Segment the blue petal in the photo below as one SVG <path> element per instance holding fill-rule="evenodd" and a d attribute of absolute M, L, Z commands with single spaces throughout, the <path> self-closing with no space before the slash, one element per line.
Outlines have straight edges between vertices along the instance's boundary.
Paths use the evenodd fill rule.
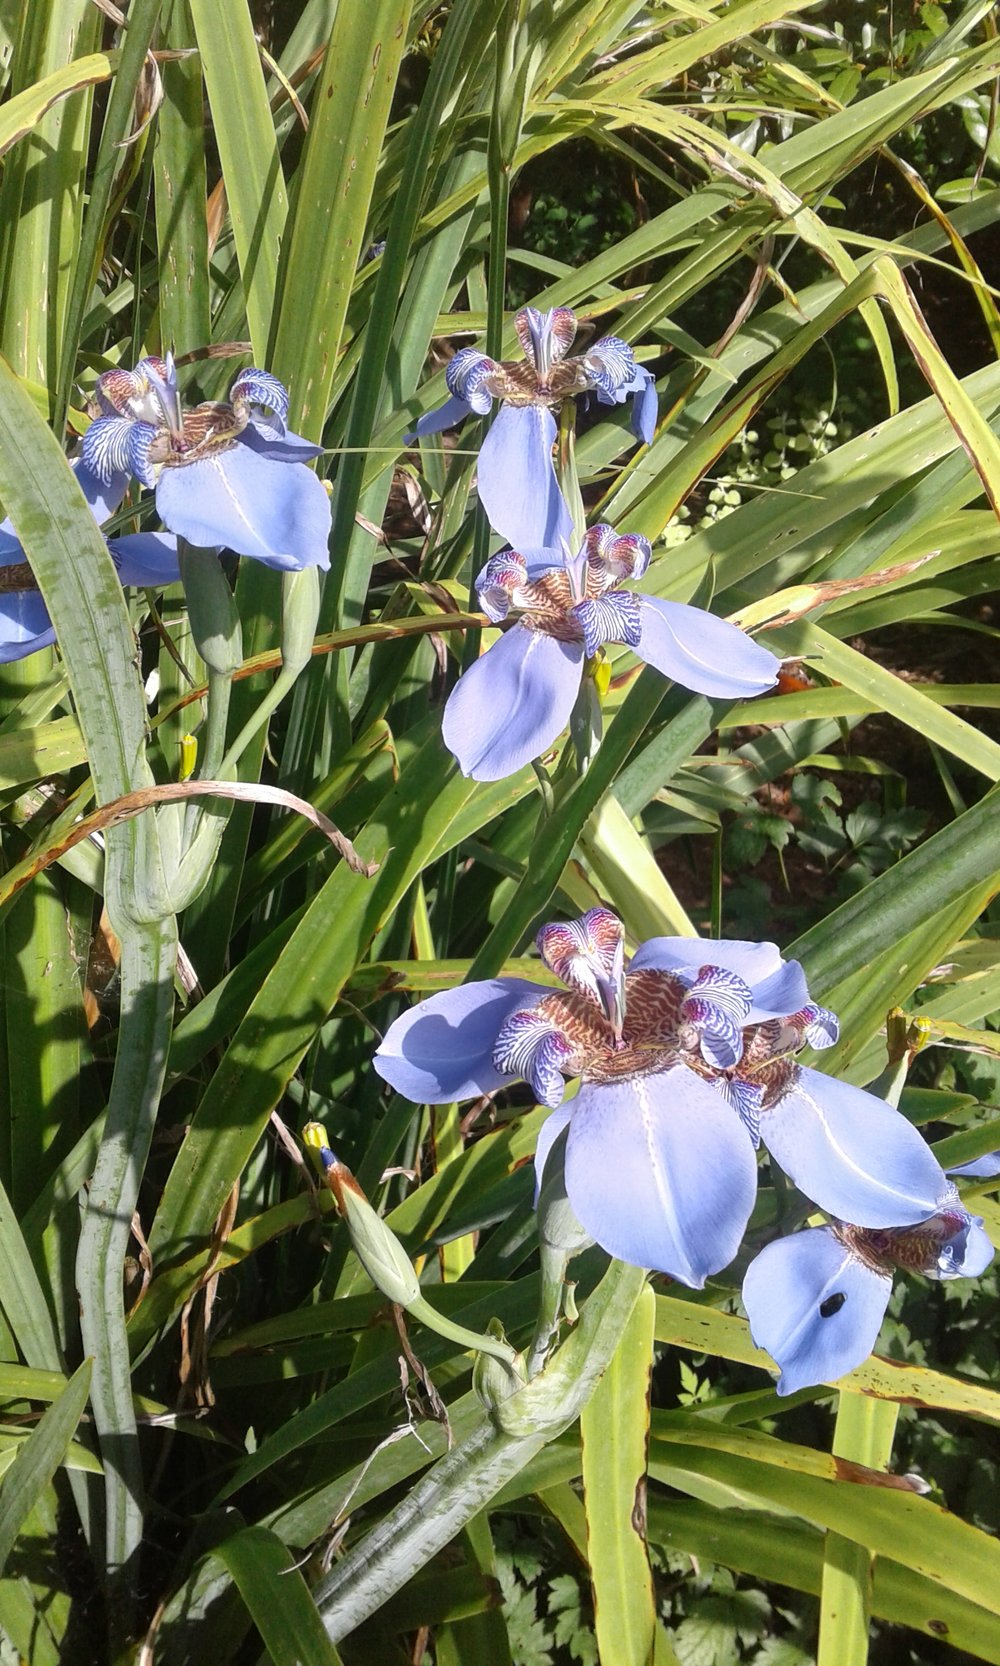
<path fill-rule="evenodd" d="M 19 660 L 55 642 L 55 632 L 40 593 L 36 590 L 0 593 L 0 665 Z M 3 565 L 11 564 L 1 559 Z M 24 556 L 20 555 L 15 560 L 21 560 Z"/>
<path fill-rule="evenodd" d="M 1000 1175 L 1000 1151 L 995 1151 L 979 1158 L 957 1165 L 947 1165 L 946 1173 L 974 1177 L 992 1177 Z"/>
<path fill-rule="evenodd" d="M 404 443 L 408 445 L 423 436 L 437 433 L 454 426 L 472 413 L 472 408 L 466 400 L 456 396 L 450 396 L 441 406 L 421 416 L 411 431 L 404 435 Z"/>
<path fill-rule="evenodd" d="M 109 539 L 109 548 L 123 585 L 158 587 L 178 582 L 180 578 L 177 551 L 176 538 L 168 534 L 135 534 Z"/>
<path fill-rule="evenodd" d="M 463 674 L 449 698 L 444 713 L 442 732 L 445 744 L 455 756 L 464 775 L 480 781 L 496 781 L 509 776 L 546 751 L 567 724 L 580 686 L 584 653 L 582 643 L 563 642 L 519 624 L 509 630 Z"/>
<path fill-rule="evenodd" d="M 535 1157 L 536 1187 L 536 1202 L 543 1182 L 545 1166 L 550 1152 L 562 1132 L 571 1120 L 577 1102 L 573 1100 L 554 1109 L 541 1128 L 537 1139 Z"/>
<path fill-rule="evenodd" d="M 239 437 L 239 443 L 247 447 L 255 454 L 286 462 L 307 462 L 322 454 L 324 448 L 287 429 L 279 431 L 272 425 L 258 418 L 252 418 Z"/>
<path fill-rule="evenodd" d="M 552 461 L 552 448 L 556 435 L 556 423 L 549 409 L 538 406 L 516 407 L 504 405 L 488 432 L 480 451 L 477 473 L 478 495 L 493 529 L 517 550 L 547 548 L 558 550 L 573 541 L 573 522 L 559 488 Z"/>
<path fill-rule="evenodd" d="M 491 1092 L 514 1079 L 494 1068 L 492 1057 L 498 1031 L 512 1011 L 541 999 L 547 990 L 526 980 L 504 978 L 468 984 L 440 993 L 415 1006 L 392 1023 L 374 1057 L 375 1069 L 395 1089 L 417 1103 L 447 1103 Z"/>
<path fill-rule="evenodd" d="M 647 662 L 685 688 L 714 697 L 736 699 L 760 694 L 775 684 L 780 662 L 739 628 L 703 610 L 687 605 L 641 596 L 639 600 L 643 634 L 636 652 Z"/>
<path fill-rule="evenodd" d="M 716 965 L 739 975 L 752 990 L 753 1004 L 743 1020 L 745 1025 L 762 1022 L 772 1017 L 789 1016 L 801 1010 L 810 1001 L 802 966 L 796 961 L 784 962 L 776 945 L 769 942 L 757 943 L 748 941 L 658 937 L 641 944 L 629 969 L 671 970 L 689 968 L 697 972 L 703 965 Z"/>
<path fill-rule="evenodd" d="M 977 1277 L 990 1265 L 994 1256 L 994 1246 L 984 1228 L 983 1217 L 969 1216 L 967 1230 L 960 1234 L 942 1254 L 939 1264 L 939 1272 L 941 1277 Z"/>
<path fill-rule="evenodd" d="M 638 375 L 643 378 L 642 386 L 632 399 L 630 419 L 630 427 L 633 434 L 647 445 L 652 444 L 655 433 L 658 410 L 658 396 L 655 381 L 650 372 L 638 367 Z"/>
<path fill-rule="evenodd" d="M 919 1132 L 896 1110 L 872 1094 L 805 1067 L 795 1066 L 790 1085 L 776 1104 L 762 1112 L 761 1136 L 772 1155 L 804 1194 L 829 1214 L 863 1227 L 909 1226 L 927 1218 L 949 1199 L 949 1183 Z"/>
<path fill-rule="evenodd" d="M 756 1164 L 747 1132 L 719 1093 L 680 1064 L 664 1072 L 616 1084 L 585 1084 L 573 1102 L 566 1160 L 566 1186 L 569 1200 L 582 1226 L 609 1254 L 636 1265 L 664 1271 L 695 1288 L 731 1261 L 740 1245 L 756 1192 Z"/>
<path fill-rule="evenodd" d="M 300 463 L 281 463 L 238 444 L 218 454 L 184 465 L 162 469 L 156 491 L 156 507 L 165 526 L 199 548 L 225 546 L 280 570 L 293 571 L 314 566 L 329 567 L 328 543 L 331 521 L 330 499 L 316 475 Z"/>
<path fill-rule="evenodd" d="M 101 524 L 117 511 L 122 501 L 129 484 L 130 476 L 128 472 L 113 471 L 107 483 L 103 483 L 81 458 L 73 458 L 70 465 L 96 521 Z"/>
<path fill-rule="evenodd" d="M 875 1344 L 892 1288 L 892 1279 L 869 1268 L 842 1245 L 828 1228 L 817 1228 L 772 1242 L 756 1257 L 747 1271 L 742 1294 L 755 1344 L 768 1352 L 781 1369 L 776 1391 L 783 1395 L 822 1383 L 834 1382 L 867 1358 Z"/>

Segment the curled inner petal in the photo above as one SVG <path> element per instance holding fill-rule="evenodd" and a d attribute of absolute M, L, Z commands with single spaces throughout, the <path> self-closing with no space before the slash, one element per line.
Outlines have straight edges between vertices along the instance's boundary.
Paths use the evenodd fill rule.
<path fill-rule="evenodd" d="M 743 1052 L 742 1028 L 753 1001 L 751 990 L 737 973 L 712 965 L 705 965 L 698 971 L 681 1006 L 681 1023 L 691 1026 L 698 1036 L 702 1056 L 707 1064 L 715 1068 L 726 1069 L 738 1064 Z"/>
<path fill-rule="evenodd" d="M 647 539 L 637 534 L 617 535 L 611 526 L 601 524 L 589 529 L 585 542 L 589 572 L 588 592 L 592 595 L 598 594 L 624 580 L 639 580 L 646 573 L 651 557 L 651 546 Z"/>
<path fill-rule="evenodd" d="M 608 336 L 594 343 L 581 360 L 590 376 L 590 384 L 606 402 L 620 403 L 630 384 L 634 383 L 637 367 L 631 347 L 619 338 Z"/>
<path fill-rule="evenodd" d="M 271 411 L 283 427 L 287 416 L 289 405 L 289 396 L 284 384 L 272 374 L 251 366 L 240 373 L 231 386 L 229 398 L 234 410 L 241 404 L 265 408 Z"/>
<path fill-rule="evenodd" d="M 522 1077 L 532 1088 L 539 1103 L 555 1108 L 562 1102 L 564 1088 L 563 1068 L 568 1067 L 573 1051 L 572 1045 L 555 1024 L 538 1008 L 517 1010 L 505 1020 L 498 1033 L 493 1055 L 493 1066 L 501 1072 Z"/>
<path fill-rule="evenodd" d="M 490 410 L 493 394 L 488 381 L 501 371 L 498 363 L 475 348 L 469 347 L 460 350 L 451 360 L 446 371 L 446 383 L 451 394 L 462 399 L 478 414 L 484 415 Z"/>
<path fill-rule="evenodd" d="M 506 618 L 512 606 L 518 605 L 517 596 L 527 583 L 527 567 L 524 558 L 515 551 L 504 551 L 492 557 L 476 579 L 476 589 L 482 609 L 492 621 L 498 623 Z"/>

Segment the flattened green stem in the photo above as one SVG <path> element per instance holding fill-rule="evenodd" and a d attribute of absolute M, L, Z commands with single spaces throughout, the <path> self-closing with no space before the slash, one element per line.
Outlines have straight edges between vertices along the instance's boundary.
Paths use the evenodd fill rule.
<path fill-rule="evenodd" d="M 312 568 L 282 575 L 281 668 L 274 682 L 230 746 L 221 763 L 222 779 L 235 773 L 236 766 L 248 747 L 292 687 L 311 659 L 320 603 L 319 570 Z"/>
<path fill-rule="evenodd" d="M 122 1011 L 120 1037 L 104 1133 L 87 1199 L 75 1264 L 84 1351 L 94 1359 L 91 1401 L 101 1444 L 106 1527 L 106 1566 L 115 1594 L 108 1608 L 122 1638 L 127 1635 L 135 1593 L 136 1561 L 142 1537 L 143 1492 L 123 1300 L 123 1268 L 138 1191 L 149 1148 L 164 1075 L 173 1007 L 173 982 L 177 951 L 176 922 L 173 917 L 141 926 L 129 921 L 122 933 Z"/>
<path fill-rule="evenodd" d="M 314 1594 L 329 1636 L 336 1642 L 355 1629 L 453 1538 L 543 1446 L 573 1423 L 615 1350 L 647 1276 L 642 1270 L 615 1261 L 584 1307 L 579 1324 L 543 1372 L 490 1413 L 466 1440 L 441 1459 L 388 1516 L 360 1541 L 319 1586 Z"/>
<path fill-rule="evenodd" d="M 865 1666 L 868 1657 L 874 1553 L 866 1546 L 828 1531 L 825 1538 L 820 1603 L 820 1626 L 816 1666 Z M 833 1455 L 875 1469 L 885 1469 L 891 1455 L 899 1411 L 898 1404 L 844 1389 L 840 1394 L 833 1443 Z"/>

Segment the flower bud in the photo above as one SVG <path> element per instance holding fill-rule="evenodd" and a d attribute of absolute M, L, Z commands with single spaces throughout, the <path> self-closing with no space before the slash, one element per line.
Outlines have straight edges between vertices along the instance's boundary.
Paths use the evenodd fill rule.
<path fill-rule="evenodd" d="M 303 1131 L 303 1140 L 314 1154 L 350 1235 L 353 1249 L 371 1281 L 389 1300 L 407 1309 L 420 1300 L 420 1286 L 411 1262 L 398 1239 L 372 1206 L 349 1169 L 337 1159 L 326 1142 L 326 1131 L 320 1123 L 309 1123 Z"/>

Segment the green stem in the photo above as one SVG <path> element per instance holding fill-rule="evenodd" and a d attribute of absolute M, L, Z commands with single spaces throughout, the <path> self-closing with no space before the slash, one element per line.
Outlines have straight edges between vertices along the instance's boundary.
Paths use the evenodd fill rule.
<path fill-rule="evenodd" d="M 117 1597 L 109 1605 L 113 1627 L 126 1636 L 130 1625 L 143 1524 L 142 1479 L 123 1302 L 124 1263 L 139 1186 L 149 1149 L 163 1080 L 173 1009 L 173 982 L 177 950 L 176 923 L 171 917 L 148 925 L 120 920 L 122 1003 L 119 1044 L 104 1132 L 87 1198 L 76 1262 L 84 1352 L 94 1358 L 91 1402 L 101 1450 L 106 1521 L 106 1564 Z"/>
<path fill-rule="evenodd" d="M 557 1331 L 564 1301 L 566 1287 L 565 1276 L 570 1258 L 569 1252 L 544 1243 L 544 1238 L 540 1244 L 541 1288 L 535 1330 L 526 1363 L 526 1370 L 529 1382 L 543 1369 Z"/>
<path fill-rule="evenodd" d="M 441 1459 L 389 1515 L 352 1549 L 315 1590 L 315 1598 L 330 1638 L 337 1642 L 363 1622 L 449 1542 L 530 1459 L 575 1420 L 614 1353 L 646 1279 L 643 1270 L 614 1261 L 599 1286 L 588 1299 L 577 1328 L 559 1350 L 546 1370 L 500 1405 L 462 1443 Z"/>
<path fill-rule="evenodd" d="M 487 1354 L 514 1368 L 517 1357 L 514 1349 L 508 1344 L 487 1334 L 474 1332 L 454 1322 L 438 1312 L 422 1297 L 407 1304 L 406 1311 L 441 1336 L 471 1350 Z"/>

